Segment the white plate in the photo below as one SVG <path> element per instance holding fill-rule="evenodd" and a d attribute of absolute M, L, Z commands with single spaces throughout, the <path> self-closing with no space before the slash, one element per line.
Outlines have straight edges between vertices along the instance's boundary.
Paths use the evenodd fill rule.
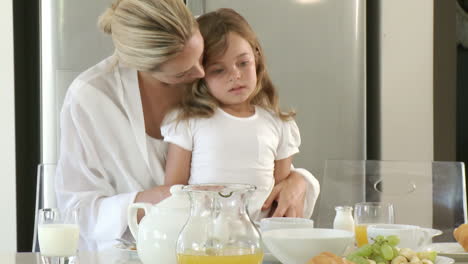
<path fill-rule="evenodd" d="M 435 263 L 436 264 L 451 264 L 455 263 L 455 260 L 451 258 L 442 256 L 437 256 Z M 270 253 L 266 253 L 265 252 L 263 261 L 266 262 L 273 264 L 282 263 L 277 259 Z"/>
<path fill-rule="evenodd" d="M 115 243 L 114 248 L 116 248 L 123 251 L 131 252 L 135 252 L 135 253 L 137 252 L 135 248 L 128 247 L 122 244 L 116 244 Z"/>
<path fill-rule="evenodd" d="M 139 259 L 137 250 L 133 248 L 128 247 L 120 243 L 116 244 L 113 247 L 118 250 L 124 255 L 122 256 L 129 256 L 127 257 L 131 260 L 134 260 Z"/>
<path fill-rule="evenodd" d="M 436 251 L 440 256 L 444 256 L 455 259 L 456 260 L 468 260 L 468 252 L 465 252 L 461 245 L 455 242 L 448 242 L 444 243 L 434 243 L 423 247 L 422 250 Z"/>
<path fill-rule="evenodd" d="M 451 264 L 455 263 L 455 260 L 451 258 L 442 256 L 437 256 L 436 259 L 435 264 Z"/>

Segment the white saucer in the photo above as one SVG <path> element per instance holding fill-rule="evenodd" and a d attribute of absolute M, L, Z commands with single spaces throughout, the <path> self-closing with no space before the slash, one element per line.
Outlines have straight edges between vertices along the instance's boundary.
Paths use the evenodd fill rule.
<path fill-rule="evenodd" d="M 452 258 L 458 261 L 468 261 L 468 252 L 465 252 L 462 246 L 459 244 L 455 242 L 446 242 L 444 243 L 433 243 L 423 247 L 421 250 L 426 251 L 435 251 L 439 254 L 438 255 L 447 257 Z"/>

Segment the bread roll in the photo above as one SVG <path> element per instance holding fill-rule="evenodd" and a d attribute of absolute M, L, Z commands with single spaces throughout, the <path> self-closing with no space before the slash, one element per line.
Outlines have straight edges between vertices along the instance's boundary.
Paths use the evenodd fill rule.
<path fill-rule="evenodd" d="M 323 252 L 318 255 L 310 259 L 306 264 L 353 264 L 353 262 L 347 260 L 332 253 L 328 252 Z"/>
<path fill-rule="evenodd" d="M 454 230 L 453 234 L 458 243 L 464 248 L 464 250 L 468 252 L 468 224 L 463 224 Z"/>

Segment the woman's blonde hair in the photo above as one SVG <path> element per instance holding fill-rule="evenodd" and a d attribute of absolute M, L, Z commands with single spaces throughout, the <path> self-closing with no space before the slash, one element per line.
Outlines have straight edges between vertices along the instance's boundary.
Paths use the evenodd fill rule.
<path fill-rule="evenodd" d="M 115 54 L 119 60 L 129 66 L 141 71 L 151 72 L 152 71 L 157 71 L 160 65 L 183 50 L 185 44 L 189 40 L 197 26 L 197 22 L 185 5 L 182 0 L 116 0 L 112 6 L 110 7 L 100 16 L 98 24 L 102 31 L 111 35 L 115 48 Z"/>
<path fill-rule="evenodd" d="M 260 106 L 270 110 L 277 114 L 283 120 L 290 120 L 295 116 L 295 112 L 282 112 L 279 107 L 279 100 L 277 92 L 272 82 L 266 69 L 266 65 L 263 50 L 253 30 L 245 19 L 239 14 L 231 9 L 224 8 L 202 15 L 197 19 L 200 31 L 204 39 L 204 51 L 203 64 L 215 57 L 222 56 L 226 51 L 228 47 L 227 38 L 229 33 L 236 33 L 250 44 L 255 55 L 255 59 L 257 79 L 257 85 L 249 100 L 251 104 Z M 203 79 L 188 88 L 181 105 L 182 110 L 178 119 L 182 120 L 194 117 L 211 117 L 219 104 L 218 100 L 211 95 L 206 84 Z"/>

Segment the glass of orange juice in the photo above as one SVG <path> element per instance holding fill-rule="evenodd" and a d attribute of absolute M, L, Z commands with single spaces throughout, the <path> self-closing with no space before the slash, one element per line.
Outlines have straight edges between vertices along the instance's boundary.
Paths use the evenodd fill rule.
<path fill-rule="evenodd" d="M 357 246 L 360 247 L 365 244 L 369 243 L 367 236 L 367 226 L 371 224 L 394 224 L 394 211 L 392 203 L 376 202 L 364 202 L 355 204 L 354 210 L 355 232 Z"/>

